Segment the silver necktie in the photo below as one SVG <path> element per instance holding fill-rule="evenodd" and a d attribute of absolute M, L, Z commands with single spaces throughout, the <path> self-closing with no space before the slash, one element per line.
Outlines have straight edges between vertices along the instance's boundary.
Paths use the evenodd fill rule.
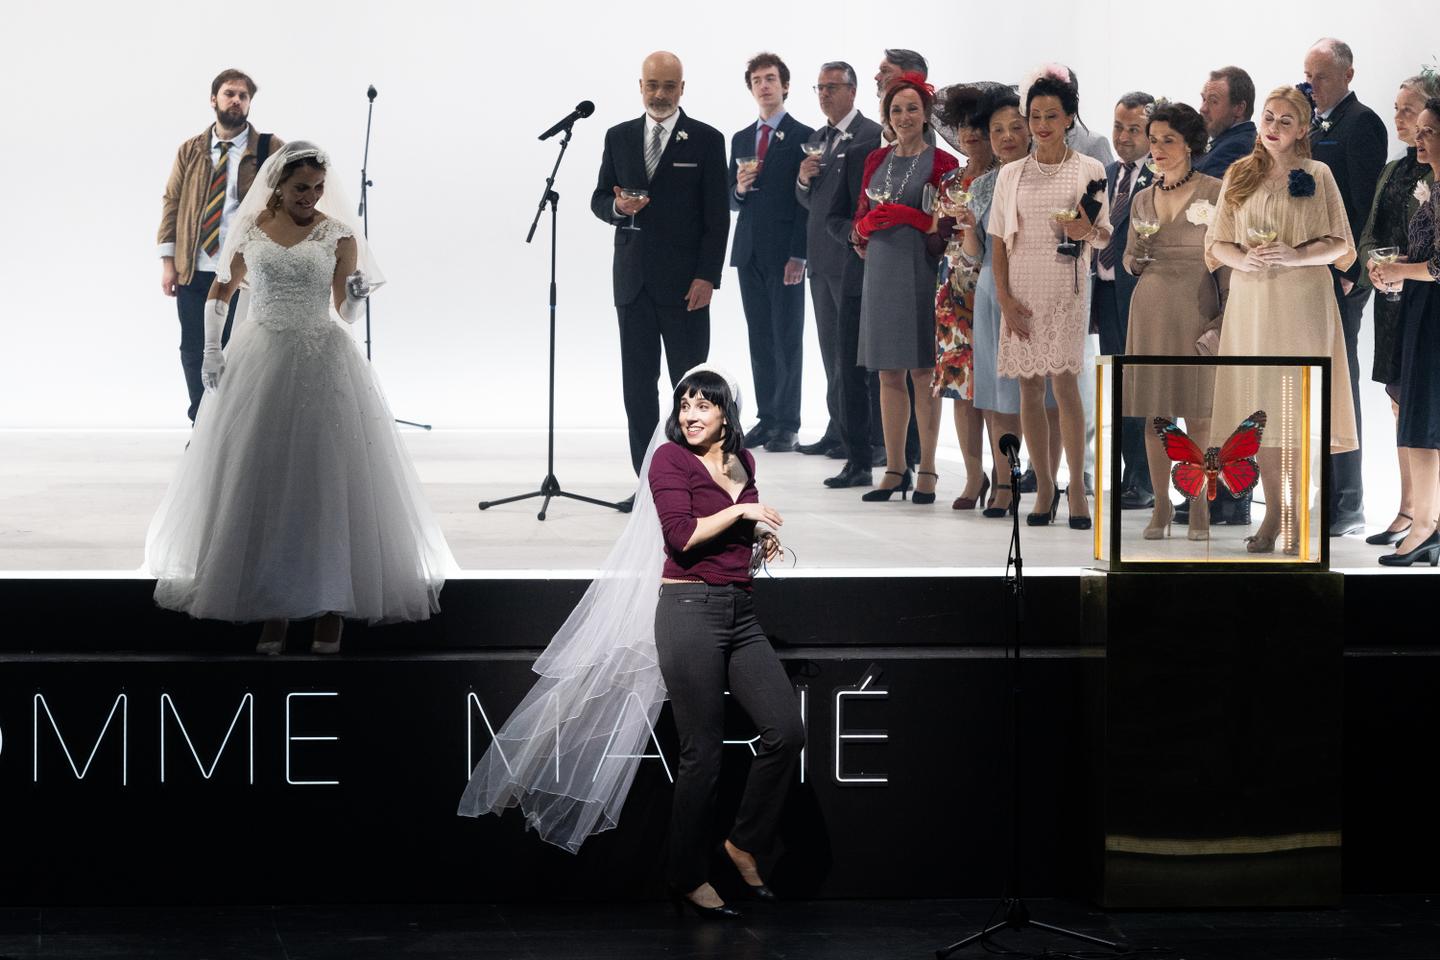
<path fill-rule="evenodd" d="M 647 179 L 652 179 L 657 169 L 662 151 L 662 140 L 664 129 L 662 124 L 656 123 L 653 128 L 653 132 L 646 149 L 645 160 Z"/>

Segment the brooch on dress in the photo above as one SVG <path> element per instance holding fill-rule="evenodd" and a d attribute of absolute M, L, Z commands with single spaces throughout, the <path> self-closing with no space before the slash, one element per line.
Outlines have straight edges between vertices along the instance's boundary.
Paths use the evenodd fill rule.
<path fill-rule="evenodd" d="M 1290 170 L 1288 188 L 1289 194 L 1293 197 L 1302 198 L 1314 196 L 1316 190 L 1316 180 L 1307 172 L 1300 169 Z"/>

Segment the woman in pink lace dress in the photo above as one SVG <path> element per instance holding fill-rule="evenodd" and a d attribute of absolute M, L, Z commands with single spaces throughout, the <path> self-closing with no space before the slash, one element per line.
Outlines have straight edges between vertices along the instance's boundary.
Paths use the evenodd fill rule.
<path fill-rule="evenodd" d="M 1060 433 L 1071 482 L 1068 488 L 1069 527 L 1089 530 L 1091 521 L 1083 484 L 1085 424 L 1079 385 L 1089 321 L 1089 251 L 1107 244 L 1111 233 L 1103 183 L 1105 172 L 1099 161 L 1074 151 L 1065 141 L 1078 109 L 1078 97 L 1069 82 L 1044 74 L 1026 92 L 1026 107 L 1035 150 L 1026 160 L 1001 168 L 987 227 L 994 241 L 994 278 L 1003 321 L 997 363 L 1000 375 L 1020 379 L 1022 431 L 1037 478 L 1036 505 L 1040 508 L 1027 514 L 1027 523 L 1035 527 L 1053 522 L 1060 498 L 1045 406 L 1047 380 L 1052 387 L 1060 414 Z M 1098 208 L 1092 220 L 1081 205 L 1099 179 Z"/>

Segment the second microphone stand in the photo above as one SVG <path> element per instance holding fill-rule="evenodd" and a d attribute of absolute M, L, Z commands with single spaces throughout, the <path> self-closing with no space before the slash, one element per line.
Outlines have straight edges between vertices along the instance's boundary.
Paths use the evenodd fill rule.
<path fill-rule="evenodd" d="M 551 500 L 558 497 L 580 501 L 628 513 L 632 504 L 628 501 L 611 502 L 578 494 L 564 490 L 555 475 L 554 466 L 555 431 L 556 341 L 558 208 L 559 194 L 552 188 L 573 132 L 573 119 L 571 126 L 566 126 L 554 167 L 545 182 L 545 188 L 526 237 L 526 244 L 531 242 L 542 214 L 548 206 L 551 216 L 550 280 L 549 287 L 549 323 L 547 472 L 538 490 L 489 501 L 480 501 L 477 508 L 482 511 L 494 506 L 537 497 L 544 497 L 537 519 L 545 521 Z"/>
<path fill-rule="evenodd" d="M 1020 816 L 1022 755 L 1020 726 L 1021 720 L 1021 674 L 1020 661 L 1025 613 L 1025 595 L 1020 535 L 1019 493 L 1021 476 L 1017 451 L 1010 455 L 1011 490 L 1015 493 L 1011 503 L 1012 531 L 1004 583 L 1012 614 L 1011 643 L 1006 655 L 1010 665 L 1010 712 L 1012 777 L 1010 862 L 1004 898 L 997 907 L 1003 918 L 966 937 L 935 952 L 936 960 L 943 960 L 977 941 L 990 950 L 989 941 L 993 934 L 1007 927 L 1017 931 L 1033 927 L 1064 937 L 1117 951 L 1123 950 L 1117 943 L 1032 919 L 1028 907 L 1020 895 L 1022 835 Z"/>

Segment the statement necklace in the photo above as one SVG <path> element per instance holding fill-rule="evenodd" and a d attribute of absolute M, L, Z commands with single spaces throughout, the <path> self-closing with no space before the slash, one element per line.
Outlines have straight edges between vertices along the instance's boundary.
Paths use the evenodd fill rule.
<path fill-rule="evenodd" d="M 899 202 L 899 198 L 903 195 L 906 186 L 911 176 L 917 167 L 918 161 L 925 151 L 923 151 L 912 158 L 898 189 L 893 191 L 891 176 L 895 154 L 893 148 L 886 162 L 884 185 L 885 193 L 891 198 L 892 202 Z"/>
<path fill-rule="evenodd" d="M 1168 192 L 1180 188 L 1194 176 L 1196 169 L 1192 166 L 1182 178 L 1177 181 L 1172 185 L 1166 183 L 1165 177 L 1162 174 L 1160 181 L 1157 185 L 1161 191 Z"/>

